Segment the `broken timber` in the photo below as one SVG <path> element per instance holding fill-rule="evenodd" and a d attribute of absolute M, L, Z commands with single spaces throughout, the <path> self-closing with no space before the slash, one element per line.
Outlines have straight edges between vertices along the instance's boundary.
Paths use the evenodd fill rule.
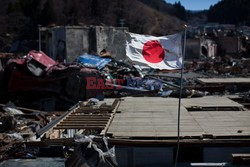
<path fill-rule="evenodd" d="M 58 131 L 62 132 L 69 129 L 74 130 L 95 130 L 104 132 L 107 131 L 107 128 L 110 124 L 120 103 L 120 99 L 115 99 L 112 104 L 113 105 L 108 105 L 105 103 L 102 104 L 97 108 L 88 104 L 84 104 L 83 102 L 80 102 L 74 106 L 68 111 L 49 124 L 48 125 L 37 132 L 37 136 L 40 136 L 46 133 L 52 134 L 53 132 Z"/>

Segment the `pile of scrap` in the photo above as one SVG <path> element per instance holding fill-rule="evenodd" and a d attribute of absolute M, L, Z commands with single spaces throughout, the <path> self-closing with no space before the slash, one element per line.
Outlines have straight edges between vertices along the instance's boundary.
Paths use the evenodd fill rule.
<path fill-rule="evenodd" d="M 46 126 L 36 132 L 36 136 L 42 139 L 56 139 L 73 138 L 75 134 L 88 135 L 98 135 L 105 134 L 106 130 L 113 118 L 115 114 L 120 103 L 120 99 L 105 99 L 103 102 L 93 98 L 85 102 L 80 102 L 73 107 L 69 110 L 53 121 Z"/>
<path fill-rule="evenodd" d="M 22 57 L 9 59 L 4 69 L 4 73 L 1 88 L 2 86 L 2 93 L 4 96 L 4 103 L 14 100 L 17 105 L 46 111 L 61 110 L 65 110 L 69 108 L 79 101 L 83 101 L 91 98 L 95 98 L 102 100 L 106 97 L 142 96 L 168 96 L 171 92 L 168 85 L 172 87 L 178 88 L 178 85 L 167 83 L 161 80 L 145 76 L 140 68 L 136 68 L 131 64 L 126 64 L 113 59 L 105 53 L 98 55 L 82 54 L 75 63 L 68 64 L 56 62 L 41 51 L 30 51 L 28 54 Z"/>
<path fill-rule="evenodd" d="M 27 109 L 23 108 L 16 107 L 13 103 L 9 102 L 8 104 L 4 105 L 1 104 L 2 108 L 0 111 L 0 161 L 2 161 L 11 158 L 19 158 L 28 156 L 33 157 L 34 156 L 25 151 L 24 146 L 24 142 L 32 141 L 36 141 L 35 135 L 37 131 L 49 123 L 49 120 L 56 118 L 52 115 L 49 116 L 44 113 L 40 111 Z"/>
<path fill-rule="evenodd" d="M 102 100 L 107 97 L 112 98 L 131 96 L 146 96 L 175 97 L 179 96 L 180 75 L 178 77 L 178 71 L 171 72 L 167 71 L 153 70 L 149 68 L 144 68 L 131 64 L 127 64 L 113 59 L 108 51 L 103 51 L 98 55 L 82 54 L 75 62 L 70 64 L 60 63 L 55 61 L 42 52 L 34 51 L 30 51 L 25 57 L 10 59 L 4 69 L 3 88 L 6 102 L 10 100 L 15 101 L 19 105 L 36 108 L 40 110 L 50 111 L 57 110 L 66 110 L 78 102 L 86 100 L 90 98 L 95 98 Z M 204 84 L 199 82 L 196 78 L 211 78 L 215 77 L 228 78 L 228 74 L 240 77 L 245 77 L 250 75 L 247 66 L 248 59 L 239 60 L 224 56 L 219 60 L 220 56 L 215 59 L 208 58 L 202 62 L 186 63 L 186 71 L 184 71 L 184 89 L 182 97 L 199 97 L 216 93 L 225 93 L 229 88 L 222 84 Z M 228 71 L 224 70 L 231 69 Z"/>
<path fill-rule="evenodd" d="M 64 110 L 69 108 L 73 105 L 78 101 L 93 97 L 102 97 L 102 91 L 96 90 L 87 90 L 85 86 L 86 84 L 86 77 L 92 76 L 97 78 L 101 77 L 99 72 L 93 68 L 89 68 L 82 66 L 78 64 L 64 64 L 56 62 L 52 59 L 42 52 L 30 51 L 27 55 L 21 58 L 17 59 L 10 59 L 7 65 L 4 70 L 4 86 L 5 100 L 18 101 L 19 104 L 23 106 L 28 106 L 32 104 L 32 108 L 37 108 L 41 110 L 52 110 L 58 109 Z"/>
<path fill-rule="evenodd" d="M 41 153 L 43 146 L 50 147 L 53 145 L 57 145 L 60 147 L 66 146 L 64 150 L 62 150 L 66 153 L 62 157 L 66 159 L 65 166 L 80 166 L 84 165 L 89 166 L 100 166 L 112 164 L 111 166 L 118 166 L 115 157 L 115 149 L 113 146 L 109 146 L 106 136 L 107 130 L 111 123 L 114 117 L 121 102 L 121 99 L 105 99 L 104 101 L 100 101 L 93 98 L 87 101 L 78 103 L 66 112 L 36 132 L 36 136 L 39 141 L 26 142 L 27 149 L 34 146 L 40 148 L 38 155 L 44 155 Z"/>
<path fill-rule="evenodd" d="M 102 100 L 107 97 L 112 98 L 131 96 L 146 96 L 175 97 L 179 96 L 180 75 L 178 77 L 178 71 L 171 72 L 167 71 L 153 70 L 149 68 L 141 68 L 132 64 L 127 64 L 113 59 L 108 51 L 103 51 L 98 55 L 82 54 L 75 62 L 70 64 L 60 63 L 55 61 L 42 52 L 34 51 L 30 51 L 25 57 L 10 59 L 4 69 L 3 88 L 5 96 L 5 100 L 15 101 L 19 105 L 36 108 L 40 110 L 50 111 L 57 110 L 66 110 L 78 102 L 86 100 L 90 98 L 95 98 Z M 238 61 L 235 59 L 230 59 L 225 57 L 222 61 L 207 58 L 203 63 L 199 62 L 195 62 L 191 65 L 187 63 L 186 71 L 184 71 L 184 89 L 182 97 L 199 97 L 215 93 L 221 93 L 225 92 L 227 88 L 222 84 L 205 85 L 201 84 L 196 78 L 205 78 L 212 77 L 216 74 L 224 78 L 233 72 L 227 73 L 218 72 L 218 69 L 225 69 L 225 65 L 242 69 L 246 66 L 247 60 Z M 222 68 L 217 68 L 220 61 Z M 243 75 L 249 75 L 247 70 Z"/>
<path fill-rule="evenodd" d="M 109 58 L 103 57 L 103 54 L 100 54 L 102 57 L 94 55 L 85 54 L 79 57 L 78 62 L 83 65 L 89 67 L 93 67 L 99 70 L 104 78 L 104 80 L 91 77 L 87 78 L 88 84 L 87 82 L 87 87 L 91 89 L 99 89 L 104 91 L 105 97 L 119 97 L 135 95 L 141 95 L 141 96 L 150 94 L 151 95 L 157 95 L 157 94 L 161 88 L 162 83 L 156 80 L 142 77 L 139 70 L 132 65 L 123 63 L 115 60 L 110 57 Z"/>
<path fill-rule="evenodd" d="M 216 76 L 214 75 L 227 77 L 231 75 L 231 76 L 242 77 L 249 76 L 250 72 L 249 65 L 249 59 L 247 58 L 233 58 L 227 55 L 226 56 L 219 57 L 221 56 L 216 57 L 213 59 L 208 57 L 206 58 L 202 61 L 196 62 L 198 61 L 194 61 L 189 65 L 189 69 L 204 74 L 211 76 Z"/>

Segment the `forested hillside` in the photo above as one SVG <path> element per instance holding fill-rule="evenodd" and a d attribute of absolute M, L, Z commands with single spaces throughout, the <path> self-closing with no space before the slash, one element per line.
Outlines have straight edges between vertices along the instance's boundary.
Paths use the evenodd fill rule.
<path fill-rule="evenodd" d="M 43 26 L 63 25 L 96 25 L 117 26 L 121 26 L 122 21 L 126 27 L 129 27 L 130 32 L 158 35 L 164 35 L 173 33 L 181 30 L 184 21 L 179 18 L 176 8 L 162 0 L 137 0 L 80 0 L 5 0 L 1 0 L 0 3 L 1 7 L 0 12 L 0 50 L 8 50 L 9 46 L 11 42 L 20 39 L 33 39 L 37 38 L 37 27 L 39 23 Z"/>
<path fill-rule="evenodd" d="M 211 22 L 217 22 L 225 24 L 247 25 L 250 26 L 250 1 L 248 0 L 221 0 L 219 3 L 211 7 L 208 12 L 208 21 Z"/>

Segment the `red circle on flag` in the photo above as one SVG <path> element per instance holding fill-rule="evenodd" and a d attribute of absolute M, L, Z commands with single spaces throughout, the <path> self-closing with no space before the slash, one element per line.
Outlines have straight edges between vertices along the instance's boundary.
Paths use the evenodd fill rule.
<path fill-rule="evenodd" d="M 165 56 L 164 50 L 162 46 L 159 41 L 153 40 L 146 42 L 143 47 L 142 54 L 145 60 L 151 63 L 158 63 L 164 60 Z"/>

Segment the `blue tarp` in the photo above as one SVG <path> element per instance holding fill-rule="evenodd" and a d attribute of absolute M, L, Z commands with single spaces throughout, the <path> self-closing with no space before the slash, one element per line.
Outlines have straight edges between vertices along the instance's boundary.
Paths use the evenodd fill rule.
<path fill-rule="evenodd" d="M 94 55 L 86 54 L 84 54 L 80 56 L 78 60 L 78 62 L 88 67 L 91 67 L 96 68 L 100 70 L 101 69 L 113 59 L 107 58 L 102 58 L 98 56 Z"/>

